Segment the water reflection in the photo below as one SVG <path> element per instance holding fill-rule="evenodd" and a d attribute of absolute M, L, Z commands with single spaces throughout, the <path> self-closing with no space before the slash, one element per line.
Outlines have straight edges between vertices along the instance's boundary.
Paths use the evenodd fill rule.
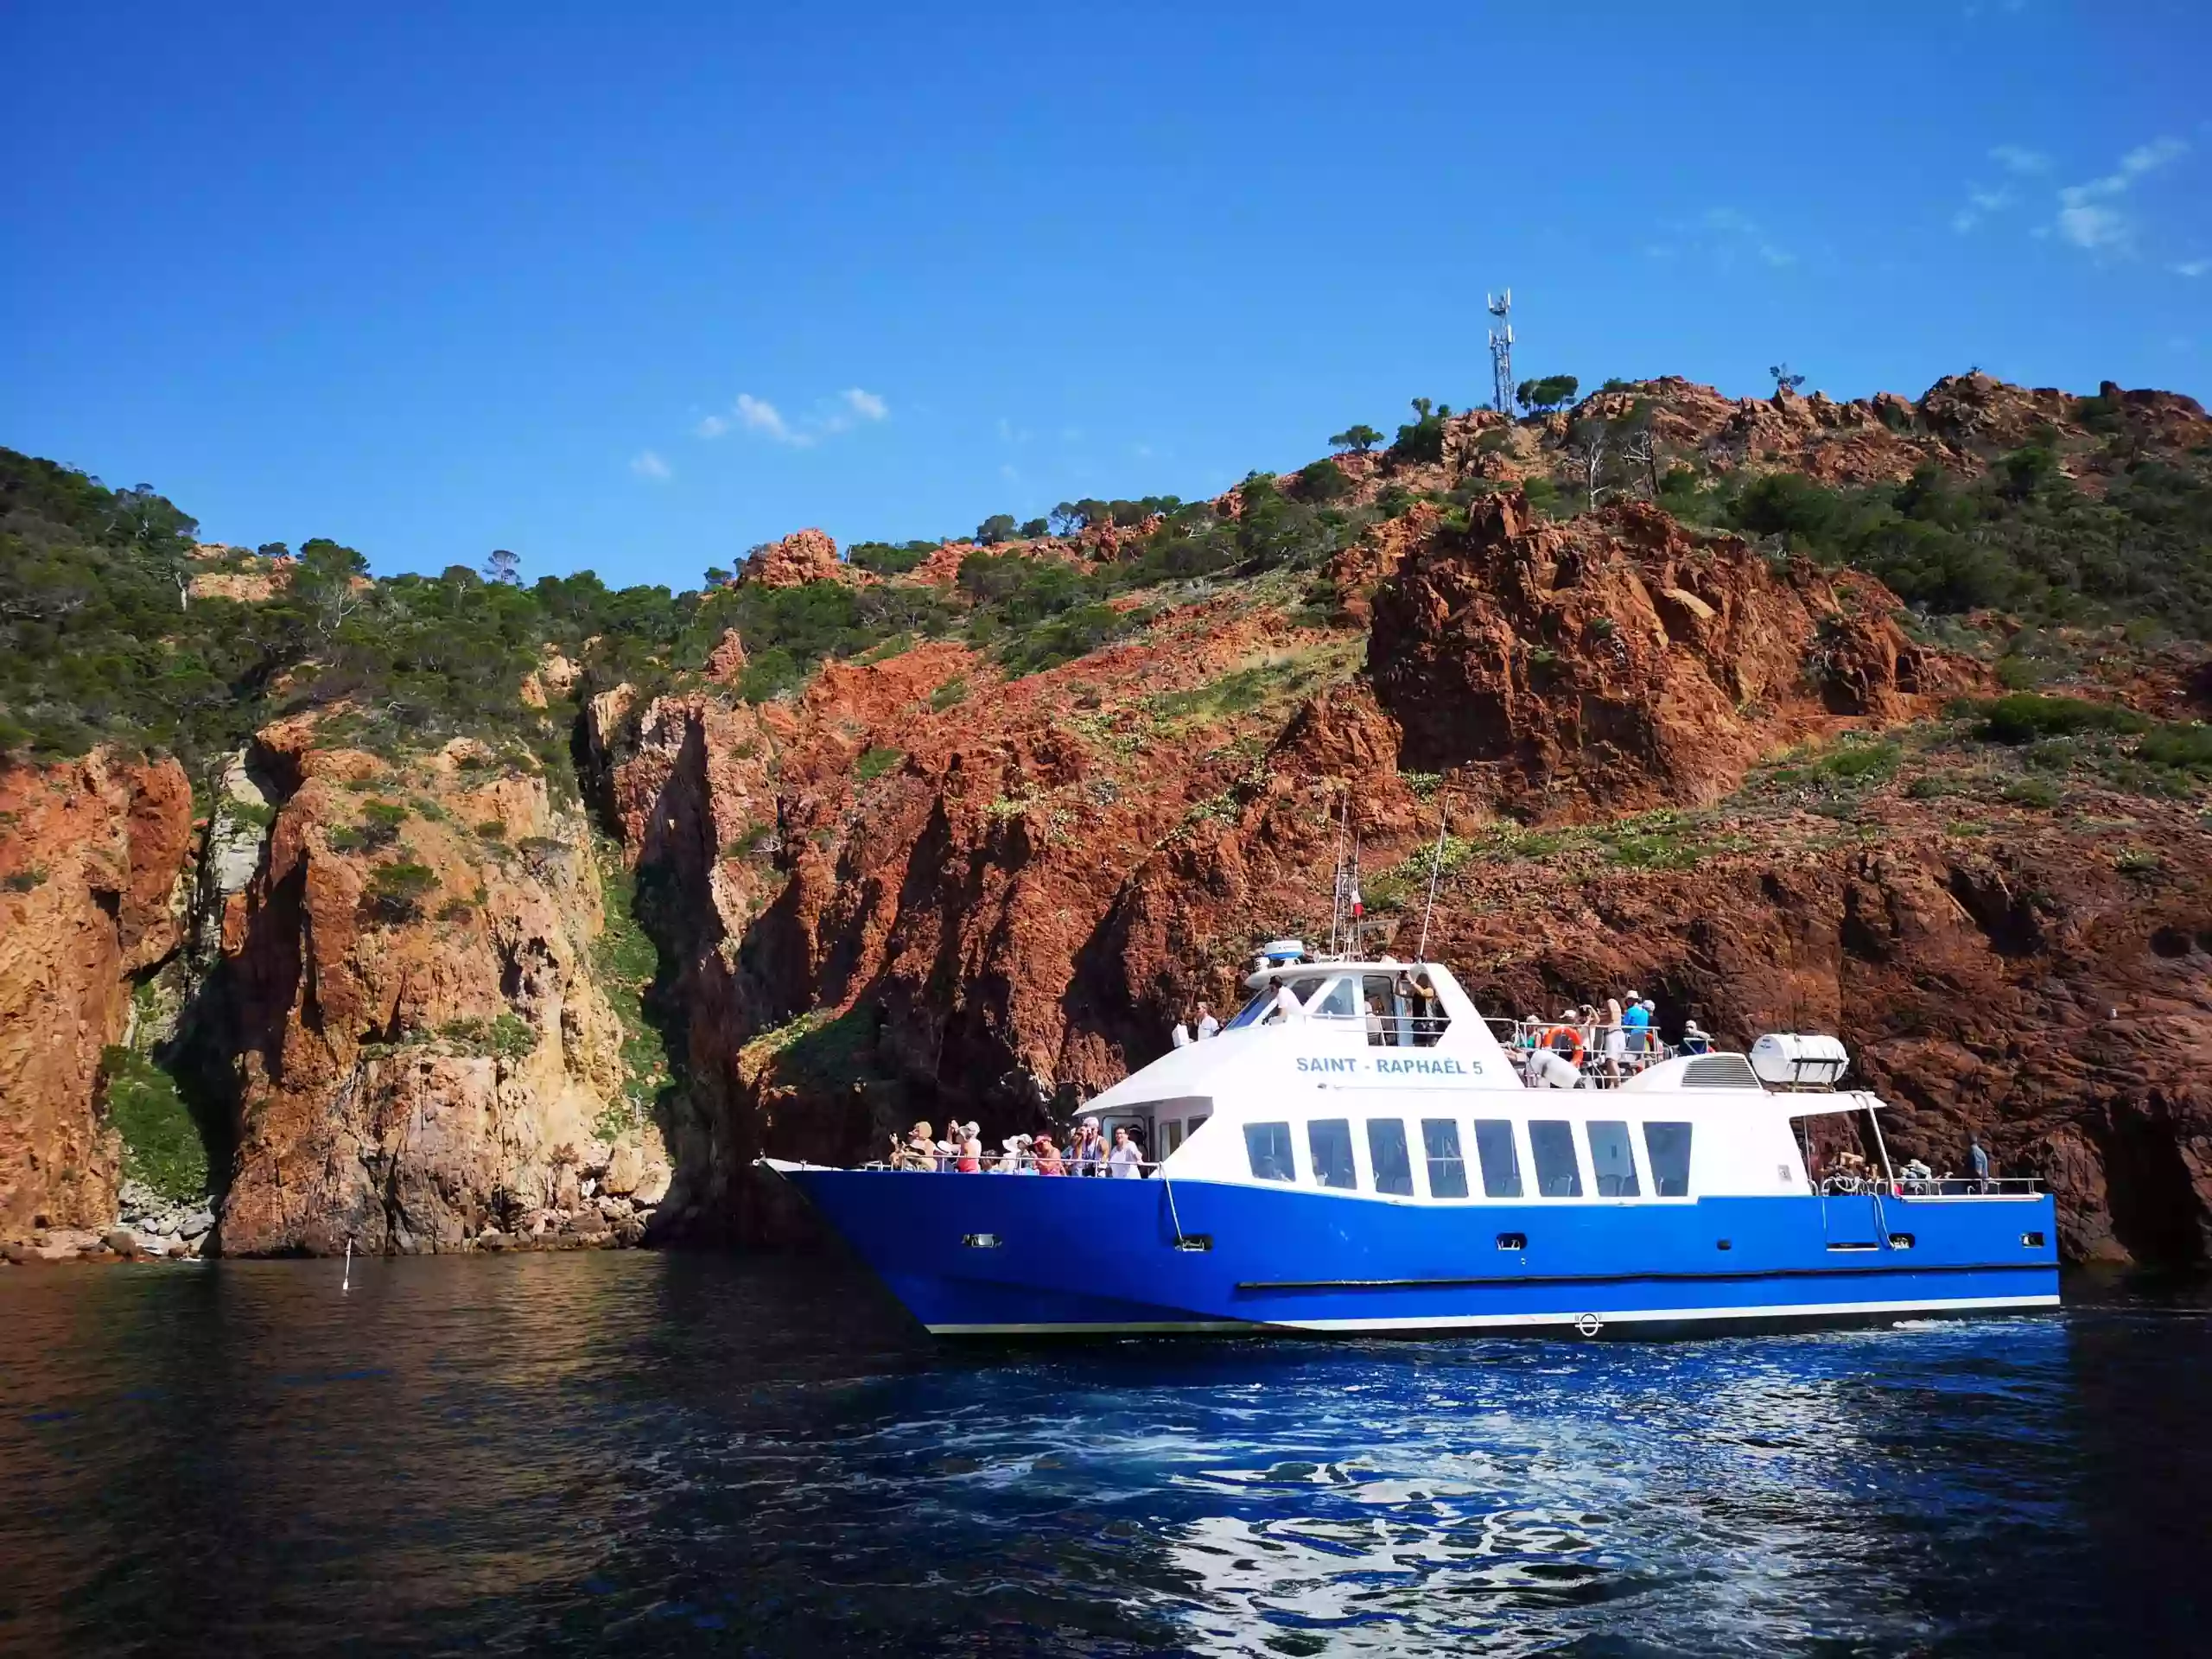
<path fill-rule="evenodd" d="M 832 1265 L 636 1255 L 358 1263 L 350 1294 L 321 1262 L 0 1277 L 0 1649 L 81 1653 L 588 1651 L 1226 1653 L 2037 1651 L 2193 1635 L 2202 1613 L 2211 1321 L 2201 1300 L 2107 1305 L 2055 1319 L 1699 1344 L 1143 1344 L 990 1353 L 939 1348 L 912 1332 L 868 1281 Z"/>

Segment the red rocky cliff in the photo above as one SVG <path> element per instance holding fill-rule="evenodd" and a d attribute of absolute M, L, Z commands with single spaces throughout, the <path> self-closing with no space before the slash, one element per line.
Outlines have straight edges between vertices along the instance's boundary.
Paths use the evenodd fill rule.
<path fill-rule="evenodd" d="M 130 765 L 99 752 L 79 762 L 50 768 L 0 767 L 0 1240 L 41 1228 L 101 1227 L 114 1217 L 119 1149 L 104 1123 L 99 1103 L 101 1050 L 123 1039 L 130 1008 L 131 977 L 170 952 L 178 940 L 178 884 L 187 868 L 192 835 L 191 790 L 175 761 Z"/>

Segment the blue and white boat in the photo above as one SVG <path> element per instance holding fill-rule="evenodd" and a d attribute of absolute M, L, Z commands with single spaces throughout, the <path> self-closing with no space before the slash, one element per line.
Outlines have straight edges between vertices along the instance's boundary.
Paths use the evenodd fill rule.
<path fill-rule="evenodd" d="M 1592 1033 L 1494 1033 L 1446 968 L 1433 962 L 1262 957 L 1249 980 L 1252 999 L 1217 1035 L 1170 1052 L 1088 1103 L 1108 1133 L 1127 1124 L 1164 1156 L 1139 1179 L 846 1169 L 762 1160 L 797 1186 L 931 1333 L 964 1337 L 1173 1332 L 1408 1333 L 1503 1330 L 1652 1334 L 2048 1308 L 2060 1301 L 2053 1198 L 2031 1181 L 1936 1179 L 1891 1169 L 1872 1093 L 1842 1088 L 1843 1050 L 1832 1038 L 1763 1037 L 1751 1052 L 1671 1055 L 1636 1033 L 1569 1073 L 1530 1055 L 1588 1048 Z M 1808 1174 L 1808 1150 L 1842 1141 L 1865 1149 L 1836 1173 Z M 1532 1086 L 1529 1073 L 1555 1076 L 1573 1086 Z"/>

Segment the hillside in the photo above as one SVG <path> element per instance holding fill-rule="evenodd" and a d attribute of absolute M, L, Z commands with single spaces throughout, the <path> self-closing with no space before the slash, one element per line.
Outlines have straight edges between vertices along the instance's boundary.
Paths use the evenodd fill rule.
<path fill-rule="evenodd" d="M 1348 797 L 1381 916 L 1403 925 L 1442 811 L 1450 829 L 1433 947 L 1501 1014 L 1637 985 L 1732 1040 L 1796 1025 L 1839 1029 L 1898 1110 L 1891 1147 L 1952 1164 L 1972 1126 L 2007 1167 L 2053 1180 L 2072 1257 L 2189 1262 L 2212 1252 L 2212 422 L 2171 393 L 2030 391 L 1970 374 L 1904 398 L 1731 400 L 1677 379 L 1618 386 L 1522 420 L 1421 407 L 1398 432 L 1205 501 L 1071 502 L 1043 524 L 988 521 L 976 541 L 836 546 L 804 531 L 680 593 L 550 576 L 525 588 L 467 570 L 377 581 L 346 547 L 213 548 L 169 502 L 0 452 L 0 1239 L 111 1222 L 125 1177 L 184 1206 L 211 1192 L 221 1249 L 437 1249 L 772 1230 L 746 1169 L 759 1151 L 850 1159 L 915 1117 L 979 1116 L 994 1136 L 1037 1124 L 1152 1057 L 1196 996 L 1226 1003 L 1254 937 L 1326 928 L 1332 815 Z"/>

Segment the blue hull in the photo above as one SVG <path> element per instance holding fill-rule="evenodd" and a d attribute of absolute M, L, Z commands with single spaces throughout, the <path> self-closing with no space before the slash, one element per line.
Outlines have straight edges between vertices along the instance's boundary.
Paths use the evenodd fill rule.
<path fill-rule="evenodd" d="M 1691 1202 L 1412 1205 L 1227 1184 L 798 1169 L 784 1172 L 925 1327 L 945 1336 L 1190 1331 L 1404 1332 L 1554 1327 L 1646 1333 L 1764 1321 L 1835 1323 L 1915 1314 L 2056 1306 L 2059 1295 L 2052 1198 L 1707 1198 Z"/>

